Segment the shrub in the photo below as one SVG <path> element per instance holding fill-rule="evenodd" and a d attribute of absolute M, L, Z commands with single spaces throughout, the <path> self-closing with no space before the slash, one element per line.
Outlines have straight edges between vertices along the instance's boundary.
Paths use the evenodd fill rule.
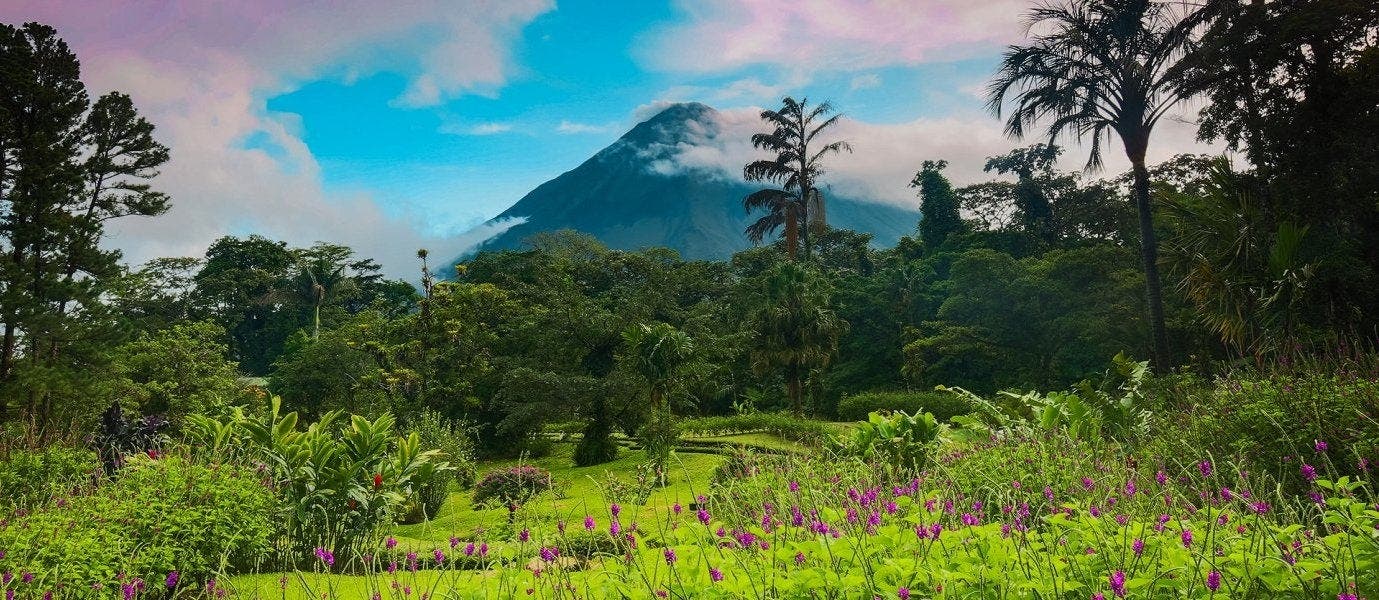
<path fill-rule="evenodd" d="M 314 546 L 324 545 L 343 552 L 376 533 L 378 527 L 391 521 L 408 498 L 414 497 L 419 488 L 450 469 L 435 450 L 423 451 L 416 433 L 402 438 L 393 434 L 394 419 L 386 413 L 373 421 L 351 414 L 346 425 L 336 428 L 337 421 L 345 420 L 343 413 L 331 411 L 302 431 L 297 430 L 297 413 L 280 414 L 280 399 L 273 397 L 269 414 L 253 419 L 238 417 L 225 423 L 205 418 L 188 418 L 189 429 L 209 456 L 222 457 L 237 450 L 247 454 L 244 459 L 269 466 L 274 488 L 287 508 L 286 520 L 293 557 Z"/>
<path fill-rule="evenodd" d="M 274 532 L 276 505 L 272 494 L 252 471 L 232 466 L 202 466 L 179 457 L 132 458 L 119 478 L 97 489 L 94 493 L 47 506 L 0 528 L 0 547 L 7 551 L 0 563 L 0 572 L 33 574 L 35 579 L 25 587 L 37 591 L 65 588 L 70 591 L 89 590 L 98 583 L 112 595 L 120 591 L 119 577 L 137 578 L 159 587 L 168 573 L 175 570 L 186 583 L 219 571 L 221 567 L 250 568 L 269 553 Z"/>
<path fill-rule="evenodd" d="M 1192 412 L 1184 416 L 1180 426 L 1190 432 L 1199 445 L 1218 455 L 1241 455 L 1256 465 L 1273 466 L 1277 477 L 1301 485 L 1299 460 L 1314 464 L 1333 463 L 1339 472 L 1353 476 L 1361 474 L 1360 459 L 1368 459 L 1372 464 L 1379 456 L 1379 382 L 1351 376 L 1324 374 L 1276 375 L 1260 378 L 1229 378 L 1219 381 L 1214 389 L 1203 392 Z"/>
<path fill-rule="evenodd" d="M 473 501 L 476 505 L 483 506 L 499 504 L 508 508 L 511 514 L 515 512 L 516 508 L 525 503 L 538 494 L 552 488 L 553 483 L 550 473 L 538 467 L 527 465 L 519 465 L 488 472 L 474 487 Z"/>
<path fill-rule="evenodd" d="M 902 411 L 910 414 L 931 413 L 940 421 L 946 422 L 954 416 L 965 414 L 972 409 L 965 399 L 953 394 L 934 391 L 918 392 L 896 391 L 875 391 L 844 397 L 838 404 L 838 414 L 841 419 L 847 421 L 866 421 L 870 412 L 893 411 Z"/>
<path fill-rule="evenodd" d="M 99 473 L 100 467 L 96 454 L 90 450 L 56 446 L 50 446 L 37 450 L 18 450 L 10 452 L 7 458 L 0 462 L 0 514 L 15 508 L 26 508 L 45 503 L 53 497 L 72 494 L 74 489 L 83 487 L 93 482 Z"/>
<path fill-rule="evenodd" d="M 889 467 L 904 473 L 918 473 L 924 469 L 941 432 L 941 427 L 933 414 L 925 413 L 911 415 L 901 411 L 885 414 L 872 412 L 864 423 L 853 431 L 851 439 L 845 438 L 836 439 L 832 444 L 834 451 L 846 456 L 857 457 L 867 462 Z"/>
<path fill-rule="evenodd" d="M 464 424 L 452 421 L 433 411 L 424 409 L 412 419 L 410 430 L 418 437 L 422 447 L 438 449 L 442 458 L 453 470 L 453 477 L 436 477 L 418 486 L 415 496 L 410 500 L 405 522 L 415 522 L 437 516 L 449 492 L 451 480 L 463 488 L 471 487 L 474 482 L 476 469 L 474 457 L 474 445 Z"/>
<path fill-rule="evenodd" d="M 786 439 L 809 443 L 821 443 L 829 433 L 825 424 L 816 420 L 797 418 L 787 414 L 769 413 L 750 413 L 741 415 L 701 417 L 682 420 L 680 426 L 683 432 L 700 435 L 723 435 L 759 431 L 765 431 Z"/>
<path fill-rule="evenodd" d="M 228 415 L 232 406 L 249 406 L 255 398 L 239 380 L 238 365 L 227 358 L 228 348 L 220 341 L 225 335 L 224 330 L 211 322 L 193 322 L 175 325 L 171 328 L 143 336 L 114 349 L 112 355 L 111 376 L 105 379 L 101 393 L 107 398 L 118 398 L 128 406 L 132 403 L 144 414 L 164 414 L 176 425 L 188 414 Z"/>

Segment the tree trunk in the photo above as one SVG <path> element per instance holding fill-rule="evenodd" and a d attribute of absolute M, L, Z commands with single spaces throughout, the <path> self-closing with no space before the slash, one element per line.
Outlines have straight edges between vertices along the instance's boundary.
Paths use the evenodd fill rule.
<path fill-rule="evenodd" d="M 796 262 L 799 237 L 798 217 L 799 215 L 798 210 L 793 204 L 786 209 L 785 224 L 785 240 L 787 248 L 787 253 L 789 261 L 793 263 Z"/>
<path fill-rule="evenodd" d="M 802 390 L 802 386 L 798 368 L 790 368 L 787 374 L 788 395 L 792 408 L 793 414 L 797 417 L 803 417 L 803 408 L 801 394 Z"/>
<path fill-rule="evenodd" d="M 1144 151 L 1128 152 L 1133 168 L 1133 193 L 1137 207 L 1141 241 L 1141 252 L 1146 281 L 1146 293 L 1152 340 L 1152 352 L 1151 361 L 1155 371 L 1161 373 L 1170 368 L 1168 346 L 1162 297 L 1162 286 L 1157 263 L 1157 242 L 1153 224 L 1153 217 L 1149 191 L 1149 174 L 1144 162 Z"/>

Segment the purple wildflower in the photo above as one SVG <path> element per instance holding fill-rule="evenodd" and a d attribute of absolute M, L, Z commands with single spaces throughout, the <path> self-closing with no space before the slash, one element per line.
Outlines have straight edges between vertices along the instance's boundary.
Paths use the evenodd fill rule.
<path fill-rule="evenodd" d="M 1208 573 L 1206 580 L 1206 588 L 1213 592 L 1220 588 L 1221 578 L 1221 574 L 1217 571 L 1213 570 Z"/>
<path fill-rule="evenodd" d="M 169 589 L 176 588 L 180 577 L 178 571 L 172 571 L 167 574 L 165 581 L 165 587 Z"/>
<path fill-rule="evenodd" d="M 709 567 L 708 571 L 711 581 L 716 583 L 722 581 L 723 577 L 724 577 L 721 571 L 713 567 Z"/>

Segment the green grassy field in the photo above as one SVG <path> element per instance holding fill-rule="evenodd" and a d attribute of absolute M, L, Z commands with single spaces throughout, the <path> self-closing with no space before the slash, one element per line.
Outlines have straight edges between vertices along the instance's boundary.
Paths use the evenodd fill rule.
<path fill-rule="evenodd" d="M 639 466 L 647 461 L 642 450 L 623 450 L 616 461 L 589 467 L 574 467 L 571 457 L 573 445 L 557 444 L 550 455 L 526 462 L 550 471 L 557 487 L 556 492 L 545 494 L 523 508 L 520 516 L 524 521 L 549 522 L 561 520 L 571 523 L 581 523 L 585 515 L 594 515 L 601 523 L 606 520 L 608 508 L 603 489 L 610 476 L 626 483 L 632 483 Z M 422 523 L 397 526 L 392 533 L 402 546 L 425 550 L 447 542 L 451 536 L 469 540 L 479 527 L 491 529 L 507 524 L 508 512 L 505 508 L 479 508 L 472 505 L 472 491 L 456 491 L 450 495 L 437 518 Z M 668 486 L 654 490 L 644 506 L 625 506 L 624 510 L 630 522 L 653 513 L 656 507 L 665 507 L 677 502 L 688 505 L 695 496 L 706 492 L 714 470 L 725 458 L 716 454 L 676 453 L 668 474 Z M 496 468 L 514 465 L 520 461 L 484 461 L 480 466 L 480 473 Z"/>
<path fill-rule="evenodd" d="M 573 443 L 556 443 L 550 455 L 524 461 L 550 471 L 557 488 L 524 506 L 517 515 L 522 527 L 553 529 L 555 522 L 564 521 L 572 528 L 582 528 L 585 515 L 593 515 L 601 529 L 608 526 L 608 487 L 611 479 L 633 487 L 638 472 L 647 461 L 644 451 L 624 448 L 616 461 L 589 467 L 572 466 Z M 425 555 L 438 548 L 448 551 L 451 537 L 467 540 L 476 539 L 478 530 L 501 531 L 510 527 L 508 509 L 474 507 L 471 491 L 455 488 L 446 501 L 438 517 L 422 523 L 394 526 L 385 534 L 397 539 L 398 547 Z M 667 474 L 668 484 L 654 489 L 643 505 L 622 500 L 622 522 L 647 524 L 676 502 L 688 506 L 698 495 L 707 493 L 715 470 L 726 460 L 725 455 L 693 449 L 675 453 Z M 367 598 L 375 590 L 367 589 L 368 577 L 310 573 L 267 573 L 233 577 L 228 583 L 237 595 L 253 598 L 319 598 L 323 592 L 334 598 Z M 730 435 L 686 437 L 693 446 L 705 442 L 724 447 L 742 446 L 779 451 L 805 451 L 807 447 L 771 434 L 762 432 Z M 409 582 L 418 591 L 464 583 L 440 580 L 436 577 L 454 577 L 443 572 L 422 571 L 409 575 Z M 520 460 L 492 460 L 479 463 L 479 475 L 494 469 L 519 464 Z M 494 554 L 503 552 L 503 542 L 492 543 Z M 507 535 L 485 536 L 490 539 L 511 537 Z"/>

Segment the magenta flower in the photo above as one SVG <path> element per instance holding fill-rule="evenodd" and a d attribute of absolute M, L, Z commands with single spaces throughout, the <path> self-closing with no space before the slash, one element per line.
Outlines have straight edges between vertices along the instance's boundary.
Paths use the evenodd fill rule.
<path fill-rule="evenodd" d="M 334 566 L 335 559 L 332 552 L 322 547 L 317 547 L 314 551 L 315 555 L 320 561 L 328 567 Z"/>
<path fill-rule="evenodd" d="M 708 571 L 711 581 L 716 583 L 722 581 L 723 575 L 721 571 L 713 567 L 709 567 Z"/>
<path fill-rule="evenodd" d="M 1206 586 L 1210 591 L 1214 592 L 1220 587 L 1221 579 L 1221 574 L 1217 571 L 1213 570 L 1208 573 L 1206 580 Z"/>
<path fill-rule="evenodd" d="M 1198 467 L 1200 472 L 1203 477 L 1209 477 L 1213 471 L 1213 467 L 1212 463 L 1208 460 L 1204 460 L 1198 463 Z"/>
<path fill-rule="evenodd" d="M 898 588 L 897 597 L 901 600 L 909 600 L 911 596 L 910 590 L 906 586 L 902 586 Z"/>
<path fill-rule="evenodd" d="M 1317 453 L 1325 453 L 1328 449 L 1328 444 L 1324 441 L 1316 440 L 1314 444 L 1314 448 Z"/>
<path fill-rule="evenodd" d="M 433 552 L 433 557 L 437 565 L 443 564 L 446 558 L 443 552 L 439 549 L 435 549 Z"/>
<path fill-rule="evenodd" d="M 1132 550 L 1136 556 L 1142 556 L 1144 549 L 1144 543 L 1142 539 L 1136 538 L 1132 544 Z"/>
<path fill-rule="evenodd" d="M 539 552 L 540 558 L 544 561 L 548 563 L 555 561 L 559 554 L 558 548 L 554 547 L 542 547 Z"/>
<path fill-rule="evenodd" d="M 1304 478 L 1309 482 L 1315 481 L 1317 478 L 1316 469 L 1312 466 L 1304 463 L 1301 467 L 1301 472 Z"/>
<path fill-rule="evenodd" d="M 530 532 L 528 528 L 523 528 L 519 534 L 519 541 L 524 543 L 530 540 Z"/>
<path fill-rule="evenodd" d="M 1115 570 L 1109 577 L 1109 583 L 1113 594 L 1117 597 L 1125 597 L 1125 574 L 1120 570 Z"/>
<path fill-rule="evenodd" d="M 475 551 L 475 545 L 473 542 L 469 542 L 463 550 L 464 556 L 472 556 Z"/>
<path fill-rule="evenodd" d="M 595 519 L 591 516 L 586 516 L 584 520 L 584 526 L 587 531 L 592 531 L 595 529 L 596 525 Z"/>
<path fill-rule="evenodd" d="M 677 556 L 673 548 L 666 548 L 664 551 L 664 559 L 668 565 L 674 565 L 677 561 Z"/>
<path fill-rule="evenodd" d="M 708 525 L 711 520 L 711 517 L 708 511 L 702 508 L 697 511 L 697 517 L 700 522 L 705 525 Z"/>
<path fill-rule="evenodd" d="M 398 542 L 396 538 L 390 536 L 386 539 L 385 544 L 385 548 L 392 549 L 396 547 Z"/>
<path fill-rule="evenodd" d="M 177 585 L 179 580 L 179 573 L 176 571 L 172 571 L 167 574 L 165 581 L 165 588 L 172 589 L 178 586 Z"/>
<path fill-rule="evenodd" d="M 797 566 L 802 566 L 808 560 L 803 552 L 797 552 L 794 558 L 794 561 Z"/>
<path fill-rule="evenodd" d="M 1188 528 L 1184 528 L 1181 534 L 1181 542 L 1184 547 L 1190 547 L 1192 543 L 1193 539 L 1193 535 L 1192 530 Z"/>

